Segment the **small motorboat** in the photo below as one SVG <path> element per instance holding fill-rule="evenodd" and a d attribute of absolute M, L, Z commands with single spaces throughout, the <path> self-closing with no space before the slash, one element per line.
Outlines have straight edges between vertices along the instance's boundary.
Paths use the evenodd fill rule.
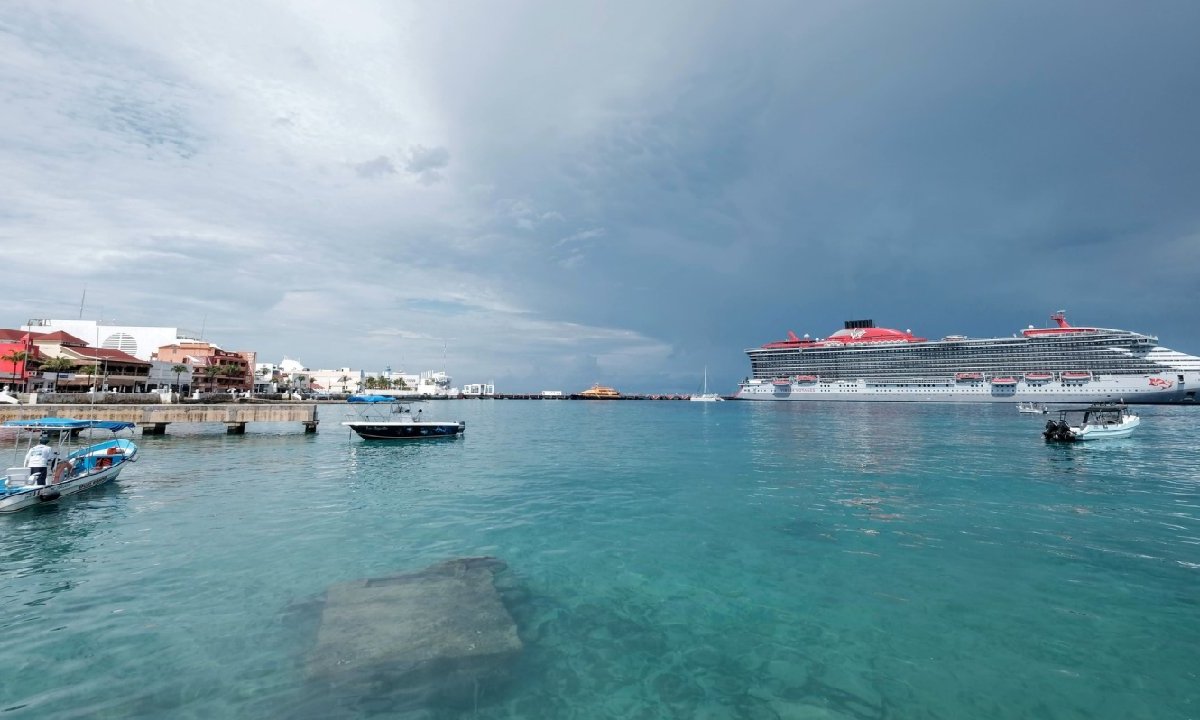
<path fill-rule="evenodd" d="M 84 429 L 107 429 L 114 433 L 134 427 L 134 423 L 81 420 L 66 418 L 43 418 L 35 420 L 15 420 L 4 422 L 3 427 L 17 429 L 14 456 L 25 456 L 15 460 L 4 472 L 0 489 L 0 513 L 16 512 L 35 505 L 51 502 L 115 480 L 126 466 L 137 459 L 138 449 L 135 443 L 125 438 L 116 438 L 78 447 L 73 444 Z M 53 458 L 44 477 L 37 479 L 33 470 L 25 464 L 36 438 L 48 447 Z"/>
<path fill-rule="evenodd" d="M 1071 425 L 1067 418 L 1069 410 L 1060 411 L 1060 421 L 1048 420 L 1042 434 L 1047 442 L 1076 442 L 1090 440 L 1128 437 L 1140 424 L 1140 418 L 1132 413 L 1125 405 L 1108 403 L 1093 405 L 1084 410 L 1080 425 Z"/>
<path fill-rule="evenodd" d="M 1017 412 L 1025 414 L 1047 414 L 1049 411 L 1047 407 L 1042 403 L 1032 402 L 1021 402 L 1017 404 Z"/>
<path fill-rule="evenodd" d="M 466 421 L 443 421 L 427 420 L 423 418 L 423 408 L 418 408 L 417 413 L 412 412 L 413 401 L 384 396 L 364 396 L 371 399 L 357 401 L 365 405 L 356 419 L 342 422 L 365 440 L 414 440 L 448 438 L 457 437 L 465 432 Z"/>

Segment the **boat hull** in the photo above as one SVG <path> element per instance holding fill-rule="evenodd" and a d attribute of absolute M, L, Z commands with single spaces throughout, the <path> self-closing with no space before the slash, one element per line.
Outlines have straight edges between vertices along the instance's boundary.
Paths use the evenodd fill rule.
<path fill-rule="evenodd" d="M 102 485 L 116 479 L 124 468 L 126 461 L 121 463 L 81 476 L 55 484 L 42 486 L 26 486 L 14 492 L 8 492 L 0 498 L 0 513 L 12 513 L 37 505 L 46 504 Z"/>
<path fill-rule="evenodd" d="M 362 438 L 368 440 L 422 440 L 441 439 L 457 437 L 465 432 L 465 422 L 387 422 L 351 421 L 341 423 L 350 428 Z"/>
<path fill-rule="evenodd" d="M 873 381 L 866 380 L 811 383 L 792 383 L 786 386 L 779 386 L 770 381 L 752 381 L 742 384 L 734 397 L 743 400 L 770 401 L 927 402 L 972 403 L 1001 402 L 1071 403 L 1122 402 L 1129 404 L 1171 404 L 1185 401 L 1188 385 L 1177 381 L 1174 372 L 1161 375 L 1098 377 L 1086 382 L 1027 382 L 1022 379 L 1011 385 L 1000 386 L 981 381 L 966 383 L 949 378 L 915 378 L 909 382 Z"/>

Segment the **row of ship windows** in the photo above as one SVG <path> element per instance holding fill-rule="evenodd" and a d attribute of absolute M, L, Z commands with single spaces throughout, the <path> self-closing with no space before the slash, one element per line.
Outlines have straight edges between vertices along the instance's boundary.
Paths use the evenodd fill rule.
<path fill-rule="evenodd" d="M 751 355 L 751 362 L 833 363 L 837 364 L 884 363 L 931 361 L 952 362 L 961 364 L 968 361 L 973 362 L 1011 361 L 1072 362 L 1091 360 L 1110 362 L 1151 362 L 1145 358 L 1133 355 L 1099 351 L 1075 353 L 1065 356 L 1061 353 L 976 353 L 960 357 L 937 353 L 912 354 L 901 357 L 890 355 L 849 356 L 843 355 L 829 355 L 806 353 L 774 353 L 766 355 Z"/>
<path fill-rule="evenodd" d="M 870 370 L 912 374 L 916 372 L 924 373 L 939 371 L 949 374 L 962 371 L 1003 372 L 1049 372 L 1057 369 L 1070 370 L 1102 370 L 1106 372 L 1142 373 L 1148 371 L 1160 372 L 1164 366 L 1147 362 L 1125 363 L 1117 364 L 1092 360 L 1076 360 L 1067 365 L 1061 362 L 1040 362 L 1034 361 L 1014 362 L 1010 360 L 991 363 L 974 363 L 970 365 L 946 363 L 915 363 L 900 365 L 893 363 L 806 363 L 802 364 L 788 363 L 752 363 L 752 369 L 757 372 L 776 371 L 786 374 L 819 374 L 823 371 L 847 373 Z"/>
<path fill-rule="evenodd" d="M 828 354 L 785 352 L 750 356 L 751 363 L 835 364 L 856 365 L 866 363 L 894 363 L 939 362 L 959 364 L 976 364 L 994 362 L 1050 362 L 1055 363 L 1091 361 L 1110 363 L 1145 363 L 1152 362 L 1142 357 L 1123 353 L 1119 354 L 1106 351 L 1072 353 L 1068 357 L 1061 353 L 974 353 L 962 356 L 923 352 L 897 356 L 893 354 L 849 356 L 842 354 Z"/>
<path fill-rule="evenodd" d="M 870 388 L 869 391 L 875 394 L 906 392 L 910 393 L 917 392 L 925 393 L 932 392 L 956 392 L 961 393 L 963 388 L 944 388 L 932 387 L 928 389 L 880 388 Z M 839 394 L 860 392 L 860 388 L 821 388 L 816 391 L 819 393 L 835 393 Z M 1100 393 L 1112 393 L 1110 388 L 1071 387 L 1071 394 L 1083 392 Z M 993 388 L 990 392 L 1016 392 L 1015 386 Z M 1022 392 L 1062 392 L 1058 390 L 1041 389 L 1027 389 Z M 759 390 L 763 394 L 774 394 L 770 392 Z M 795 394 L 810 394 L 809 392 Z"/>
<path fill-rule="evenodd" d="M 1126 339 L 1111 339 L 1086 342 L 1029 343 L 1021 338 L 978 346 L 956 345 L 935 346 L 920 344 L 906 344 L 900 343 L 883 345 L 871 344 L 824 347 L 786 348 L 755 348 L 748 351 L 754 353 L 794 353 L 817 354 L 870 353 L 902 353 L 909 354 L 921 352 L 948 355 L 966 355 L 975 354 L 981 351 L 994 350 L 1013 352 L 1061 352 L 1065 350 L 1074 351 L 1084 349 L 1105 349 L 1116 348 L 1129 351 L 1131 345 L 1152 347 L 1153 343 L 1131 343 Z"/>

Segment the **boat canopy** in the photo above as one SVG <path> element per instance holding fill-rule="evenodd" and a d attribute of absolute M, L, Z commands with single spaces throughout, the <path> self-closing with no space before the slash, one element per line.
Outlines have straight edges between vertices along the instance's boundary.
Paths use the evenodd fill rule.
<path fill-rule="evenodd" d="M 72 419 L 68 418 L 45 417 L 36 419 L 10 420 L 3 423 L 4 427 L 13 427 L 31 430 L 80 430 L 90 428 L 93 421 Z"/>
<path fill-rule="evenodd" d="M 115 432 L 135 427 L 135 423 L 122 421 L 83 420 L 67 418 L 48 417 L 35 419 L 11 420 L 3 422 L 3 426 L 29 430 L 75 431 L 92 428 L 105 429 Z"/>
<path fill-rule="evenodd" d="M 352 395 L 347 398 L 347 402 L 352 403 L 386 403 L 397 402 L 398 398 L 390 396 L 378 395 Z"/>

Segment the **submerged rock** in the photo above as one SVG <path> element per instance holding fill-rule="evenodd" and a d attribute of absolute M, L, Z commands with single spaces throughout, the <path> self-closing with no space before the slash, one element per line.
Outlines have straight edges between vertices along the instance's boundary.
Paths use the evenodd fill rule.
<path fill-rule="evenodd" d="M 453 559 L 414 573 L 358 580 L 333 586 L 325 594 L 315 646 L 308 663 L 309 679 L 341 694 L 348 693 L 371 704 L 386 699 L 386 705 L 410 706 L 434 704 L 479 705 L 508 679 L 509 672 L 522 649 L 515 622 L 501 600 L 495 584 L 495 574 L 507 566 L 493 557 Z"/>

